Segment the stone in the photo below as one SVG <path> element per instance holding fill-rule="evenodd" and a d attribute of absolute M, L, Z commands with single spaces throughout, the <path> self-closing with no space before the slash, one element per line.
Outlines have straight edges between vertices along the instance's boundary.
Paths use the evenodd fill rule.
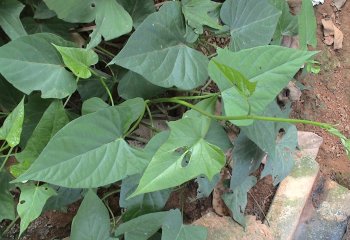
<path fill-rule="evenodd" d="M 298 141 L 300 150 L 295 153 L 295 165 L 291 174 L 281 182 L 274 198 L 267 216 L 267 221 L 270 225 L 275 239 L 288 240 L 293 238 L 293 235 L 298 225 L 301 214 L 311 192 L 319 170 L 318 164 L 315 160 L 320 146 L 322 143 L 323 139 L 314 133 L 304 132 L 298 132 Z"/>

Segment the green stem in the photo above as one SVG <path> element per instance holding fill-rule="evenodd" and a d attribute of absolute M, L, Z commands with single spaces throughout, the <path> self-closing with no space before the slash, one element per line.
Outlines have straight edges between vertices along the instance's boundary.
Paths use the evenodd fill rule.
<path fill-rule="evenodd" d="M 177 99 L 190 100 L 205 99 L 207 98 L 220 96 L 220 93 L 213 93 L 204 95 L 196 96 L 179 96 L 171 98 L 172 99 Z"/>
<path fill-rule="evenodd" d="M 105 54 L 105 55 L 110 57 L 113 58 L 114 58 L 115 55 L 107 50 L 101 47 L 97 46 L 96 49 L 97 49 L 101 52 Z"/>
<path fill-rule="evenodd" d="M 110 99 L 112 107 L 113 105 L 114 107 L 114 101 L 111 93 L 108 87 L 104 81 L 104 79 L 105 78 L 101 77 L 99 79 L 101 83 L 105 89 Z"/>
<path fill-rule="evenodd" d="M 146 108 L 150 121 L 151 126 L 152 128 L 151 127 L 152 131 L 152 136 L 153 134 L 153 129 L 155 128 L 154 125 L 152 114 L 150 109 L 148 105 L 149 104 L 146 104 Z"/>
<path fill-rule="evenodd" d="M 15 219 L 9 224 L 2 234 L 2 236 L 6 236 L 7 234 L 18 220 L 19 220 L 20 216 L 18 214 Z"/>
<path fill-rule="evenodd" d="M 207 112 L 194 105 L 191 104 L 185 101 L 174 98 L 161 98 L 153 100 L 149 102 L 155 103 L 159 103 L 168 102 L 180 104 L 187 107 L 192 109 L 210 118 L 212 118 L 218 120 L 230 121 L 231 120 L 250 120 L 248 119 L 255 120 L 270 121 L 275 122 L 279 122 L 294 123 L 292 124 L 299 123 L 306 124 L 315 126 L 320 127 L 324 129 L 329 129 L 333 127 L 329 124 L 307 120 L 299 119 L 280 118 L 252 115 L 228 116 L 215 115 Z"/>
<path fill-rule="evenodd" d="M 147 104 L 149 103 L 149 100 L 146 100 L 145 103 L 145 105 L 142 113 L 138 119 L 135 123 L 123 137 L 124 138 L 132 133 L 137 127 L 140 123 L 145 113 Z"/>
<path fill-rule="evenodd" d="M 109 192 L 105 195 L 103 196 L 102 200 L 104 200 L 113 195 L 120 192 L 120 189 L 116 189 L 118 190 L 114 190 L 110 192 Z"/>
<path fill-rule="evenodd" d="M 65 108 L 73 94 L 70 94 L 64 103 L 63 106 Z M 79 78 L 77 75 L 76 82 L 77 84 L 79 80 Z"/>
<path fill-rule="evenodd" d="M 4 141 L 0 148 L 0 152 L 1 152 L 7 149 L 8 147 L 9 149 L 9 144 L 8 146 L 6 141 Z"/>
<path fill-rule="evenodd" d="M 15 148 L 13 147 L 11 147 L 6 156 L 0 168 L 0 172 L 1 172 L 5 165 L 11 154 L 13 149 Z"/>

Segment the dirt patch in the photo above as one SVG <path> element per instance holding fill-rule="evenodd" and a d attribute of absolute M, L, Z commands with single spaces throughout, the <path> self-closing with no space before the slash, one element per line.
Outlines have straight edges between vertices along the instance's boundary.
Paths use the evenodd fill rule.
<path fill-rule="evenodd" d="M 318 43 L 317 50 L 321 51 L 317 58 L 321 65 L 321 72 L 316 75 L 309 75 L 305 78 L 301 77 L 301 81 L 309 90 L 304 91 L 300 102 L 296 103 L 294 109 L 294 117 L 308 119 L 335 124 L 346 136 L 350 136 L 350 41 L 348 40 L 350 37 L 350 4 L 348 0 L 341 12 L 336 12 L 334 7 L 331 4 L 331 0 L 326 0 L 324 4 L 316 7 L 316 14 L 318 26 Z M 346 155 L 343 147 L 339 140 L 335 137 L 331 136 L 326 132 L 316 127 L 302 125 L 298 125 L 299 130 L 314 132 L 323 137 L 324 142 L 320 149 L 317 160 L 320 165 L 321 174 L 329 177 L 344 186 L 350 189 L 350 162 Z M 337 26 L 344 33 L 344 38 L 343 49 L 336 51 L 330 46 L 326 46 L 323 42 L 323 30 L 321 26 L 321 20 L 325 17 L 329 17 L 333 19 Z"/>

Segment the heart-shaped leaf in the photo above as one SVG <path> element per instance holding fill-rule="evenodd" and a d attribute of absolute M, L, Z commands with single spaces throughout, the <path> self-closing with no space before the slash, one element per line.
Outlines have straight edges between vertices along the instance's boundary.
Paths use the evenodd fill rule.
<path fill-rule="evenodd" d="M 6 34 L 13 40 L 22 36 L 26 36 L 27 34 L 21 22 L 19 17 L 21 13 L 25 6 L 20 2 L 15 0 L 2 0 L 0 3 L 0 25 Z"/>

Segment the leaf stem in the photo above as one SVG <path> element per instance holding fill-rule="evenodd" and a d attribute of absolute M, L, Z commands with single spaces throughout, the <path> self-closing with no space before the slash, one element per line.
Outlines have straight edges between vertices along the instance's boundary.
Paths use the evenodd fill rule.
<path fill-rule="evenodd" d="M 64 109 L 65 108 L 73 94 L 70 94 L 67 98 L 63 105 Z M 76 82 L 77 84 L 79 80 L 79 78 L 77 75 Z"/>
<path fill-rule="evenodd" d="M 114 190 L 110 192 L 109 192 L 105 195 L 103 196 L 102 201 L 106 200 L 107 198 L 115 194 L 120 192 L 120 189 L 115 189 L 117 190 Z"/>
<path fill-rule="evenodd" d="M 8 147 L 9 149 L 9 146 L 5 140 L 0 148 L 0 152 L 1 152 L 7 149 Z"/>
<path fill-rule="evenodd" d="M 137 127 L 140 123 L 145 113 L 147 104 L 148 104 L 149 100 L 147 100 L 146 99 L 145 104 L 142 114 L 139 117 L 137 121 L 135 123 L 129 130 L 126 134 L 124 134 L 123 138 L 124 138 L 132 133 Z"/>
<path fill-rule="evenodd" d="M 105 89 L 110 99 L 112 107 L 113 105 L 114 107 L 114 101 L 111 93 L 108 87 L 104 81 L 105 78 L 101 77 L 99 79 L 101 83 Z"/>
<path fill-rule="evenodd" d="M 6 156 L 0 168 L 0 173 L 2 170 L 5 166 L 5 165 L 11 154 L 13 149 L 15 148 L 13 147 L 11 147 Z"/>
<path fill-rule="evenodd" d="M 149 104 L 145 104 L 146 109 L 150 120 L 151 129 L 152 131 L 152 136 L 153 134 L 153 129 L 155 128 L 154 125 L 152 114 L 150 109 L 148 105 Z"/>
<path fill-rule="evenodd" d="M 19 220 L 20 216 L 18 214 L 15 219 L 9 224 L 2 234 L 2 236 L 6 236 L 7 234 L 18 220 Z"/>

